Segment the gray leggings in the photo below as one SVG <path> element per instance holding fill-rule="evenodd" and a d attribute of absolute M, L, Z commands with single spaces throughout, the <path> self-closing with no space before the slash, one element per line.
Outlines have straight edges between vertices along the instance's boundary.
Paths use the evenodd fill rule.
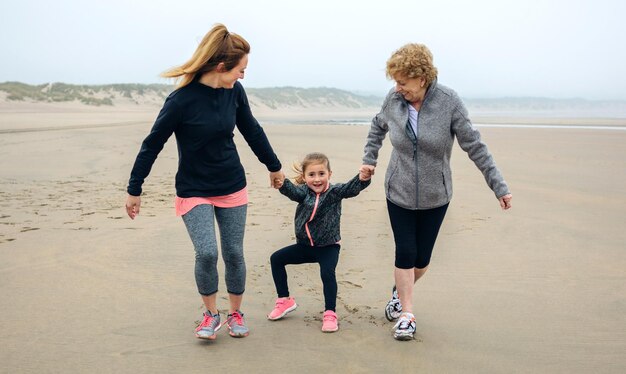
<path fill-rule="evenodd" d="M 195 207 L 182 217 L 194 246 L 195 252 L 195 277 L 198 290 L 201 295 L 206 296 L 212 295 L 218 291 L 218 279 L 217 262 L 218 252 L 214 221 L 217 221 L 220 232 L 220 237 L 222 256 L 225 266 L 225 276 L 227 292 L 231 294 L 240 295 L 244 293 L 246 276 L 246 270 L 243 252 L 243 243 L 247 209 L 247 205 L 230 208 L 220 208 L 206 203 Z"/>

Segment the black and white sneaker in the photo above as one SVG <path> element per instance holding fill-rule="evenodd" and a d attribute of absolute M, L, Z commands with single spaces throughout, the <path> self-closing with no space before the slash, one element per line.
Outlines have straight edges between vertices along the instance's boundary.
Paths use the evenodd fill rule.
<path fill-rule="evenodd" d="M 394 285 L 392 292 L 392 298 L 387 304 L 385 308 L 385 317 L 390 321 L 394 321 L 398 319 L 402 313 L 402 306 L 397 293 L 396 287 Z"/>
<path fill-rule="evenodd" d="M 397 340 L 402 340 L 402 341 L 414 339 L 414 335 L 416 330 L 416 325 L 414 315 L 410 313 L 403 313 L 399 318 L 397 322 L 394 327 L 394 338 Z"/>

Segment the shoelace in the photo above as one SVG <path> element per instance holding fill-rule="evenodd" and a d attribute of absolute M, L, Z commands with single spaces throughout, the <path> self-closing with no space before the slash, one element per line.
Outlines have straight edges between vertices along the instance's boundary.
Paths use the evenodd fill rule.
<path fill-rule="evenodd" d="M 408 330 L 413 322 L 415 320 L 413 319 L 409 319 L 405 317 L 404 318 L 400 318 L 394 327 L 394 328 L 402 330 Z"/>
<path fill-rule="evenodd" d="M 330 315 L 325 315 L 323 318 L 324 321 L 333 321 L 337 319 L 338 318 L 334 315 L 332 315 L 328 314 Z"/>
<path fill-rule="evenodd" d="M 230 316 L 229 321 L 230 321 L 234 320 L 236 324 L 241 325 L 243 325 L 243 317 L 240 313 L 235 311 Z"/>
<path fill-rule="evenodd" d="M 199 326 L 200 327 L 205 327 L 210 325 L 212 320 L 213 320 L 213 317 L 208 315 L 204 314 L 204 316 L 203 320 Z"/>

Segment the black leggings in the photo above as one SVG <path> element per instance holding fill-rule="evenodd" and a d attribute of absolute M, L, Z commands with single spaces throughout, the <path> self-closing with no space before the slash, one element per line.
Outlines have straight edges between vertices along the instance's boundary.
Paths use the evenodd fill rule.
<path fill-rule="evenodd" d="M 336 307 L 337 285 L 335 271 L 338 262 L 340 247 L 339 243 L 322 247 L 315 247 L 299 244 L 293 244 L 277 251 L 272 254 L 270 258 L 273 278 L 275 283 L 277 293 L 279 298 L 288 297 L 289 295 L 286 267 L 284 266 L 292 264 L 319 263 L 320 267 L 320 273 L 323 284 L 323 290 L 325 301 L 325 310 L 330 310 L 335 311 Z"/>
<path fill-rule="evenodd" d="M 441 225 L 445 216 L 448 204 L 437 208 L 424 210 L 411 210 L 402 208 L 387 200 L 388 210 L 396 247 L 395 260 L 395 267 L 402 269 L 410 269 L 414 268 L 423 269 L 429 265 L 434 245 Z"/>

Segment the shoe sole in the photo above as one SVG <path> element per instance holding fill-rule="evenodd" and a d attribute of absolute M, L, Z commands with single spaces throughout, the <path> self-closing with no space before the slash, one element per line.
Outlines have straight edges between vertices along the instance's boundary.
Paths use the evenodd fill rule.
<path fill-rule="evenodd" d="M 217 332 L 220 330 L 223 325 L 224 324 L 219 324 L 214 330 L 214 334 L 210 336 L 206 336 L 198 335 L 196 332 L 195 336 L 200 339 L 209 340 L 215 340 Z"/>
<path fill-rule="evenodd" d="M 195 335 L 198 339 L 209 340 L 215 340 L 216 338 L 216 334 L 214 334 L 210 336 L 204 336 L 196 334 Z"/>
<path fill-rule="evenodd" d="M 405 335 L 405 334 L 398 335 L 394 334 L 394 339 L 401 341 L 405 341 L 412 340 L 414 339 L 414 335 L 412 334 Z"/>
<path fill-rule="evenodd" d="M 249 334 L 249 332 L 247 332 L 244 334 L 235 334 L 231 332 L 233 331 L 229 332 L 229 335 L 232 337 L 236 338 L 240 338 L 247 337 Z"/>
<path fill-rule="evenodd" d="M 268 320 L 276 321 L 282 318 L 287 314 L 297 309 L 297 304 L 294 304 L 293 306 L 287 309 L 280 315 L 274 318 L 270 317 L 269 315 L 267 316 Z"/>
<path fill-rule="evenodd" d="M 338 327 L 335 329 L 331 330 L 325 329 L 327 330 L 322 329 L 322 332 L 327 333 L 332 333 L 338 331 L 339 328 Z"/>

